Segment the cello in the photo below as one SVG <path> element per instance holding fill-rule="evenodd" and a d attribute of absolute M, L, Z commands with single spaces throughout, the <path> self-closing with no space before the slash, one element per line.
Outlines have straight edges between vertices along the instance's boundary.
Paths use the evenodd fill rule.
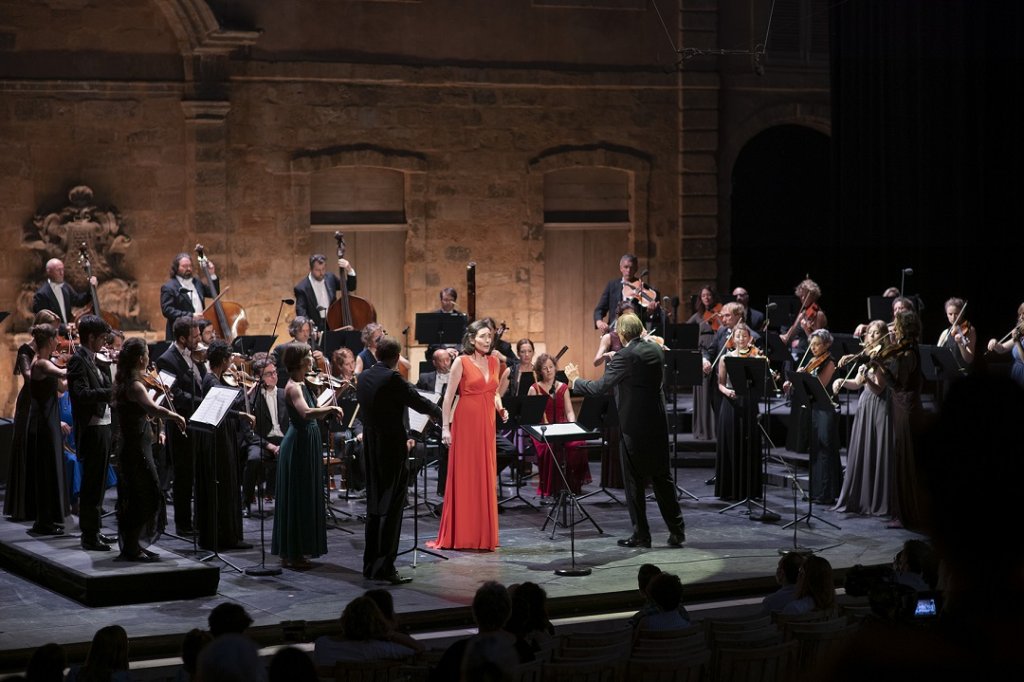
<path fill-rule="evenodd" d="M 210 306 L 202 312 L 202 316 L 211 322 L 218 337 L 230 343 L 237 337 L 245 334 L 249 325 L 244 308 L 237 302 L 220 300 L 222 296 L 218 295 Z M 196 244 L 195 251 L 197 255 L 198 269 L 201 281 L 208 291 L 214 291 L 207 267 L 208 262 L 202 244 Z"/>
<path fill-rule="evenodd" d="M 105 321 L 113 329 L 120 329 L 121 322 L 118 316 L 113 313 L 101 311 L 97 289 L 91 282 L 93 275 L 91 267 L 91 263 L 86 242 L 82 242 L 79 251 L 79 262 L 82 266 L 89 280 L 89 285 L 91 300 L 82 315 L 91 313 L 98 316 Z"/>
<path fill-rule="evenodd" d="M 377 321 L 377 315 L 373 305 L 368 300 L 349 293 L 347 283 L 348 272 L 340 271 L 340 297 L 331 303 L 326 314 L 328 329 L 334 331 L 342 329 L 347 330 L 362 330 L 366 325 Z M 343 260 L 345 253 L 344 234 L 337 230 L 334 235 L 337 245 L 337 257 Z"/>

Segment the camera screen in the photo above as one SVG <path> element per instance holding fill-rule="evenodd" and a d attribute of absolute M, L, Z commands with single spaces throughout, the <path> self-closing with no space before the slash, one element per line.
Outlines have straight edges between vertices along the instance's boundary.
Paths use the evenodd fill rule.
<path fill-rule="evenodd" d="M 927 617 L 937 615 L 936 602 L 934 598 L 922 598 L 917 600 L 914 615 L 916 617 Z"/>

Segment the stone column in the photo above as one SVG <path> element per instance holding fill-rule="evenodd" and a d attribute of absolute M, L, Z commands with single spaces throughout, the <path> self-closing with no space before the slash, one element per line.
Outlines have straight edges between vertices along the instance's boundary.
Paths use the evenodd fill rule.
<path fill-rule="evenodd" d="M 226 119 L 231 103 L 224 101 L 204 101 L 182 101 L 185 118 L 186 225 L 182 226 L 184 234 L 203 244 L 212 261 L 218 266 L 218 276 L 233 266 L 227 244 L 231 229 L 227 192 L 226 146 L 227 131 Z"/>

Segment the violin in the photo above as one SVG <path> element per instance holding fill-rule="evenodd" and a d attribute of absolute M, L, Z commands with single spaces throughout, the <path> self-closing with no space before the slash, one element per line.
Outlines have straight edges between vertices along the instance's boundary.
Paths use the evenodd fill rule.
<path fill-rule="evenodd" d="M 812 304 L 802 306 L 792 325 L 782 337 L 783 344 L 788 344 L 791 340 L 797 329 L 801 328 L 803 322 L 814 323 L 821 309 L 817 302 L 810 303 Z"/>
<path fill-rule="evenodd" d="M 721 317 L 722 303 L 716 303 L 712 308 L 705 310 L 702 314 L 702 321 L 707 322 L 714 332 L 717 332 L 721 326 Z"/>
<path fill-rule="evenodd" d="M 139 378 L 147 388 L 155 391 L 156 393 L 161 394 L 165 397 L 166 407 L 172 414 L 179 415 L 175 408 L 169 386 L 160 379 L 159 371 L 155 365 L 151 364 L 146 371 L 140 373 Z M 187 436 L 187 433 L 184 427 L 179 427 L 182 433 Z"/>
<path fill-rule="evenodd" d="M 326 314 L 327 323 L 330 330 L 347 329 L 362 330 L 366 325 L 377 321 L 377 315 L 373 306 L 368 300 L 349 293 L 347 283 L 348 272 L 340 271 L 340 297 L 331 303 Z M 343 233 L 336 231 L 334 235 L 337 245 L 337 256 L 339 260 L 344 258 L 346 247 Z"/>
<path fill-rule="evenodd" d="M 820 355 L 813 358 L 805 365 L 797 369 L 797 372 L 803 372 L 813 374 L 827 362 L 831 359 L 830 353 L 826 351 Z"/>
<path fill-rule="evenodd" d="M 244 335 L 248 328 L 249 324 L 244 308 L 236 302 L 220 299 L 227 289 L 215 298 L 211 306 L 202 312 L 202 316 L 211 322 L 218 337 L 230 343 L 238 336 Z M 208 261 L 202 244 L 196 244 L 195 249 L 197 255 L 198 271 L 201 281 L 210 292 L 214 291 L 207 267 Z"/>
<path fill-rule="evenodd" d="M 636 279 L 633 283 L 623 282 L 622 287 L 622 301 L 634 300 L 640 307 L 645 307 L 649 304 L 657 301 L 657 292 L 645 286 L 642 279 Z"/>

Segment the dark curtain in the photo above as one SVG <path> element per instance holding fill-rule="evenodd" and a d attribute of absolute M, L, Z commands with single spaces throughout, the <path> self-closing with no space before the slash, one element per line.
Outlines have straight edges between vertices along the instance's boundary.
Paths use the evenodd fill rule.
<path fill-rule="evenodd" d="M 919 293 L 924 299 L 925 342 L 933 343 L 946 322 L 941 304 L 952 294 L 968 299 L 968 315 L 979 327 L 979 344 L 1008 332 L 1015 322 L 1016 308 L 1024 299 L 1019 260 L 1024 247 L 1021 201 L 1024 191 L 1022 132 L 1024 93 L 1024 2 L 853 0 L 832 6 L 830 22 L 833 135 L 833 194 L 836 249 L 844 255 L 838 281 L 846 296 L 879 294 L 889 285 L 899 286 L 900 268 L 911 267 L 915 273 L 906 282 L 907 293 Z M 856 311 L 864 311 L 862 299 L 857 298 Z"/>

